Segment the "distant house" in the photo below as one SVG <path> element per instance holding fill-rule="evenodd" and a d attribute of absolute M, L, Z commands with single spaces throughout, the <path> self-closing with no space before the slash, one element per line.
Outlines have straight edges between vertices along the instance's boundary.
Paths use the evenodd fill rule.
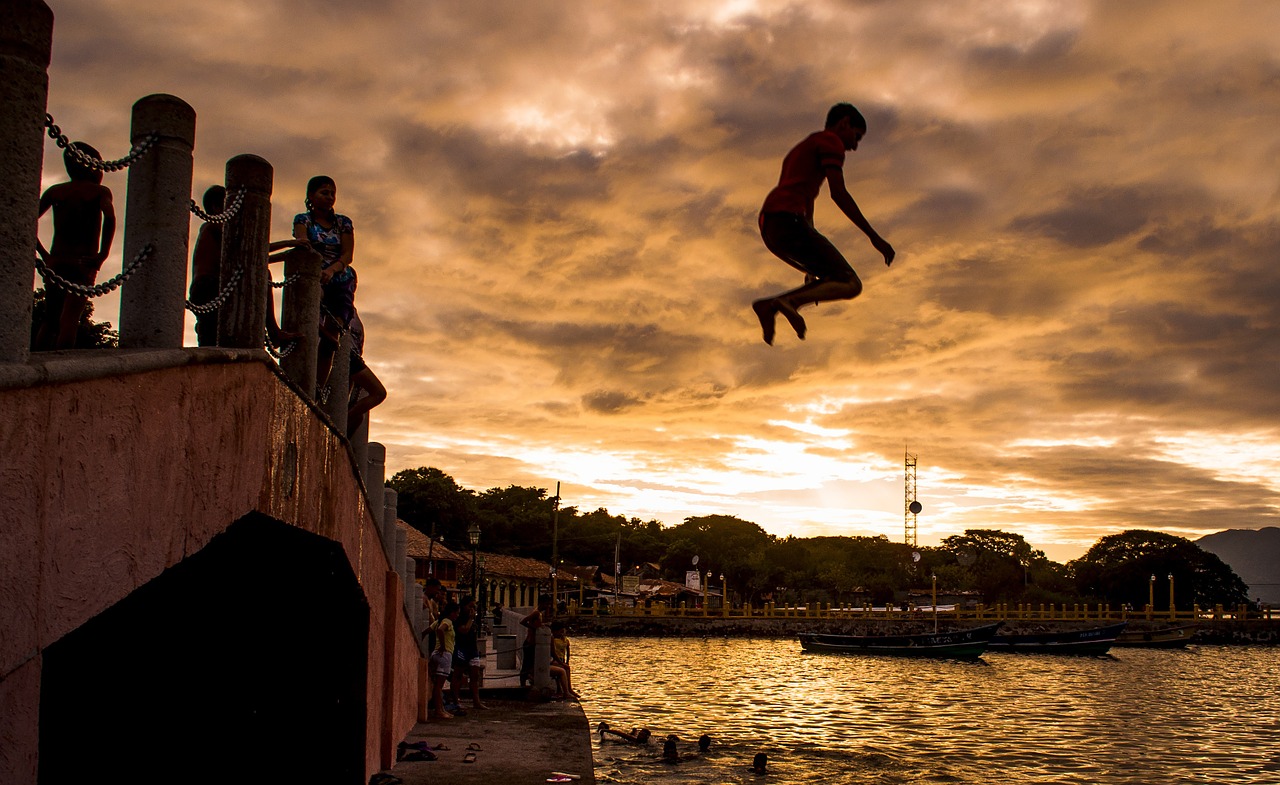
<path fill-rule="evenodd" d="M 439 540 L 433 543 L 429 537 L 417 529 L 398 519 L 396 523 L 398 528 L 406 533 L 407 541 L 406 554 L 415 561 L 415 580 L 421 584 L 431 577 L 438 579 L 443 587 L 450 590 L 457 590 L 460 578 L 464 581 L 469 577 L 470 559 L 459 554 L 446 547 Z"/>
<path fill-rule="evenodd" d="M 529 558 L 483 552 L 477 554 L 477 563 L 483 584 L 486 603 L 498 602 L 507 608 L 531 608 L 536 606 L 538 596 L 551 591 L 551 565 L 547 562 Z M 470 570 L 469 559 L 465 569 Z"/>

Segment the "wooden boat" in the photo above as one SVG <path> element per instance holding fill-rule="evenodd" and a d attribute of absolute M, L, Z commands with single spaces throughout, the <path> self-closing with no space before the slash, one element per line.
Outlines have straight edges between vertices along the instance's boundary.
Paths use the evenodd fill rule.
<path fill-rule="evenodd" d="M 998 622 L 990 625 L 955 631 L 897 635 L 854 635 L 811 633 L 799 633 L 799 639 L 805 652 L 844 653 L 855 653 L 897 656 L 913 656 L 970 659 L 980 657 L 1002 624 Z"/>
<path fill-rule="evenodd" d="M 1193 624 L 1155 629 L 1130 629 L 1121 634 L 1114 644 L 1120 647 L 1167 648 L 1181 648 L 1186 646 L 1191 640 L 1197 625 Z"/>
<path fill-rule="evenodd" d="M 1116 624 L 1079 630 L 1045 632 L 1041 633 L 996 635 L 990 642 L 989 648 L 991 652 L 1087 655 L 1105 655 L 1125 629 L 1127 622 Z"/>

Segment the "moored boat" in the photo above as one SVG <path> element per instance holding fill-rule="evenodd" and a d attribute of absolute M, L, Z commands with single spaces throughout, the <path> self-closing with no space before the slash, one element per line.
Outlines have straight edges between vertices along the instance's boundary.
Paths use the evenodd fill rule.
<path fill-rule="evenodd" d="M 1063 630 L 1023 634 L 1000 634 L 991 639 L 988 650 L 995 652 L 1051 654 L 1064 654 L 1093 656 L 1106 654 L 1122 633 L 1128 623 L 1122 622 L 1117 624 L 1078 630 Z"/>
<path fill-rule="evenodd" d="M 1155 629 L 1129 629 L 1123 632 L 1118 638 L 1115 645 L 1120 647 L 1165 648 L 1181 648 L 1186 646 L 1191 640 L 1197 625 L 1193 624 Z"/>
<path fill-rule="evenodd" d="M 805 652 L 842 653 L 856 653 L 898 656 L 912 656 L 969 659 L 980 657 L 1002 624 L 998 622 L 990 625 L 954 631 L 895 635 L 856 635 L 813 633 L 799 633 L 799 639 Z"/>

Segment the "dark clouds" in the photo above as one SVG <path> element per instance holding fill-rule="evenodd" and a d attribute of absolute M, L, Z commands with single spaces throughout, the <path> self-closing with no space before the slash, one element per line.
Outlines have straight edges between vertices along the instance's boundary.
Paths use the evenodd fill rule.
<path fill-rule="evenodd" d="M 369 360 L 392 394 L 373 414 L 374 438 L 387 443 L 390 469 L 434 464 L 470 487 L 561 482 L 576 505 L 673 523 L 695 513 L 735 513 L 777 533 L 900 533 L 903 447 L 919 452 L 923 541 L 978 527 L 1017 530 L 1058 559 L 1078 555 L 1099 536 L 1132 526 L 1190 534 L 1277 522 L 1280 267 L 1279 64 L 1273 43 L 1280 12 L 1264 3 L 907 3 L 517 2 L 250 3 L 103 3 L 57 0 L 49 108 L 66 131 L 116 156 L 126 149 L 129 104 L 152 91 L 179 94 L 197 109 L 196 190 L 221 178 L 226 158 L 246 151 L 265 156 L 276 168 L 275 234 L 287 235 L 307 178 L 322 171 L 338 180 L 339 210 L 353 217 Z M 775 348 L 761 344 L 749 301 L 800 282 L 762 248 L 753 220 L 786 152 L 840 99 L 859 104 L 871 127 L 861 148 L 848 156 L 846 179 L 868 218 L 900 251 L 890 270 L 823 194 L 815 221 L 845 253 L 867 286 L 858 301 L 807 310 L 811 334 L 802 344 L 782 325 Z M 45 161 L 50 183 L 61 169 L 54 150 Z"/>

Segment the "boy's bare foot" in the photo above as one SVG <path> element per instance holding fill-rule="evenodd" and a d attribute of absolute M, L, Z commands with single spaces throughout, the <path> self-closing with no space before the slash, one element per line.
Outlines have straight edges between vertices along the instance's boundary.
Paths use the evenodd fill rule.
<path fill-rule="evenodd" d="M 441 711 L 439 712 L 434 712 L 430 715 L 432 719 L 453 719 L 454 715 L 446 711 Z"/>
<path fill-rule="evenodd" d="M 779 309 L 775 299 L 767 298 L 753 302 L 752 307 L 760 322 L 763 333 L 763 339 L 766 344 L 772 345 L 774 339 L 776 316 Z"/>
<path fill-rule="evenodd" d="M 487 705 L 479 702 L 473 702 L 473 709 L 484 710 L 488 709 Z"/>
<path fill-rule="evenodd" d="M 797 310 L 784 300 L 779 298 L 776 302 L 777 311 L 781 313 L 787 320 L 795 331 L 799 339 L 804 340 L 806 335 L 807 327 L 804 319 L 797 311 Z"/>

